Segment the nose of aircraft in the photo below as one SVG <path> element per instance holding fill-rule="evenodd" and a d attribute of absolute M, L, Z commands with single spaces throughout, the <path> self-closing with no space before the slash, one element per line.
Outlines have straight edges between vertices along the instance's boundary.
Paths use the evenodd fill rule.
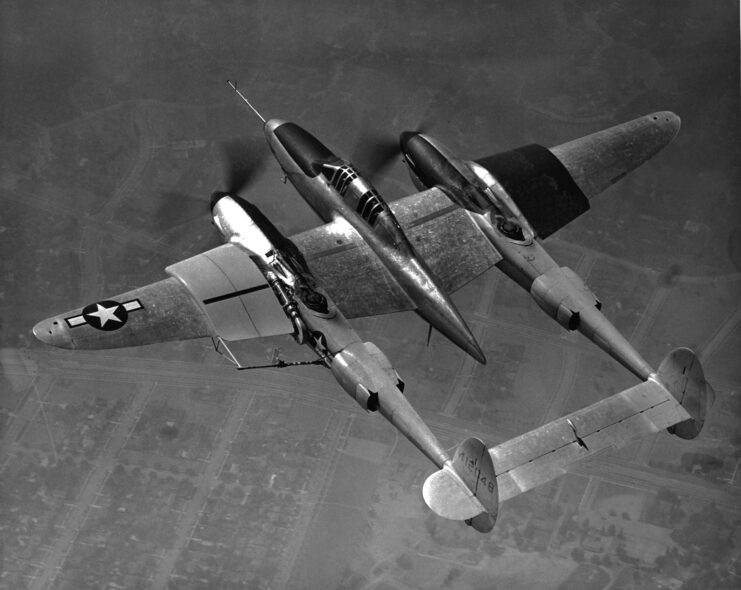
<path fill-rule="evenodd" d="M 302 172 L 310 177 L 315 177 L 319 172 L 322 164 L 339 159 L 328 148 L 309 132 L 295 123 L 276 119 L 271 119 L 265 123 L 265 132 L 266 138 L 273 152 L 284 170 L 298 165 Z"/>
<path fill-rule="evenodd" d="M 287 121 L 280 119 L 274 119 L 269 120 L 265 123 L 264 130 L 267 135 L 273 134 L 277 128 L 281 126 L 287 122 Z"/>
<path fill-rule="evenodd" d="M 216 191 L 211 194 L 210 206 L 212 213 L 215 206 L 221 198 L 226 196 L 230 196 L 229 193 L 222 191 Z"/>
<path fill-rule="evenodd" d="M 400 134 L 400 149 L 405 150 L 410 140 L 418 134 L 412 131 L 405 131 Z"/>
<path fill-rule="evenodd" d="M 672 140 L 677 134 L 681 126 L 681 120 L 679 116 L 670 111 L 655 112 L 650 116 L 656 123 L 665 133 L 668 139 L 667 142 Z"/>
<path fill-rule="evenodd" d="M 64 320 L 58 317 L 56 318 L 51 318 L 41 321 L 34 326 L 32 331 L 35 337 L 43 343 L 63 348 L 76 348 L 70 336 L 69 330 Z"/>

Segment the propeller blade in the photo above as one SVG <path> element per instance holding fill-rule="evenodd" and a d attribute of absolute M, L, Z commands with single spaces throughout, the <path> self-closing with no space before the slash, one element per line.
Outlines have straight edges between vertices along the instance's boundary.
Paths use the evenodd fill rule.
<path fill-rule="evenodd" d="M 202 197 L 176 191 L 161 191 L 158 196 L 156 209 L 152 213 L 152 227 L 158 235 L 165 234 L 178 227 L 205 216 L 203 201 Z"/>
<path fill-rule="evenodd" d="M 399 137 L 370 130 L 370 122 L 367 114 L 363 121 L 356 148 L 353 152 L 353 162 L 371 178 L 376 178 L 385 174 L 395 159 L 401 155 L 401 147 Z M 432 96 L 420 116 L 413 130 L 407 131 L 407 133 L 427 133 L 442 115 L 441 109 L 444 98 L 450 94 L 451 87 L 449 83 L 443 87 Z"/>
<path fill-rule="evenodd" d="M 372 178 L 383 176 L 393 162 L 400 154 L 400 146 L 397 138 L 384 135 L 379 133 L 361 132 L 356 148 L 353 152 L 352 160 L 362 172 Z"/>
<path fill-rule="evenodd" d="M 226 175 L 226 193 L 236 194 L 248 186 L 262 169 L 267 155 L 263 142 L 254 138 L 249 139 L 235 139 L 224 142 L 221 146 L 225 159 Z"/>

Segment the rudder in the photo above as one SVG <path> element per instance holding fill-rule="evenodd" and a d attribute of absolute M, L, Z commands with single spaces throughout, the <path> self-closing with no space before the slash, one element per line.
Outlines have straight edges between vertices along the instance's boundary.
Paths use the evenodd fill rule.
<path fill-rule="evenodd" d="M 472 437 L 461 442 L 457 448 L 452 463 L 454 468 L 475 496 L 489 513 L 496 516 L 499 502 L 495 471 L 491 457 L 485 444 L 478 438 Z"/>
<path fill-rule="evenodd" d="M 668 428 L 669 432 L 683 439 L 694 439 L 701 431 L 708 412 L 713 402 L 712 394 L 708 394 L 703 370 L 700 362 L 696 355 L 688 348 L 677 348 L 667 355 L 660 365 L 657 373 L 659 380 L 689 414 L 691 418 Z"/>
<path fill-rule="evenodd" d="M 499 499 L 495 471 L 491 457 L 485 444 L 477 438 L 470 438 L 465 440 L 458 446 L 451 462 L 446 464 L 444 468 L 429 476 L 423 485 L 423 496 L 428 506 L 440 516 L 456 520 L 462 520 L 480 532 L 489 532 L 495 524 L 498 511 Z"/>

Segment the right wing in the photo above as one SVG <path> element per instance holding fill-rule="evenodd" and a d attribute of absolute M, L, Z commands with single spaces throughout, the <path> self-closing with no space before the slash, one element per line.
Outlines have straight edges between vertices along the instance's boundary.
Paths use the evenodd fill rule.
<path fill-rule="evenodd" d="M 110 298 L 101 300 L 38 323 L 34 328 L 34 334 L 43 342 L 65 348 L 96 349 L 124 347 L 209 336 L 230 341 L 291 333 L 293 328 L 263 275 L 248 255 L 233 244 L 226 244 L 167 267 L 169 278 Z"/>
<path fill-rule="evenodd" d="M 304 256 L 312 272 L 346 317 L 351 318 L 376 315 L 415 309 L 414 303 L 356 231 L 342 218 L 291 237 Z M 501 256 L 480 231 L 468 212 L 456 206 L 440 189 L 434 188 L 388 203 L 410 242 L 436 278 L 444 291 L 448 293 L 454 292 L 501 260 Z"/>
<path fill-rule="evenodd" d="M 679 130 L 681 120 L 673 112 L 664 111 L 644 116 L 548 149 L 537 145 L 531 145 L 479 159 L 477 163 L 483 166 L 501 183 L 541 239 L 547 237 L 589 209 L 589 200 L 652 157 L 672 140 Z"/>

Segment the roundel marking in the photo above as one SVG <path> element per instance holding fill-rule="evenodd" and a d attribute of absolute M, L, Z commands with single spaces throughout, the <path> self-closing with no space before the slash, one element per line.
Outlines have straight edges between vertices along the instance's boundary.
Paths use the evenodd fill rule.
<path fill-rule="evenodd" d="M 105 331 L 111 331 L 119 329 L 126 323 L 128 316 L 128 312 L 124 305 L 112 300 L 105 300 L 88 305 L 82 310 L 82 314 L 87 324 L 94 328 Z"/>

